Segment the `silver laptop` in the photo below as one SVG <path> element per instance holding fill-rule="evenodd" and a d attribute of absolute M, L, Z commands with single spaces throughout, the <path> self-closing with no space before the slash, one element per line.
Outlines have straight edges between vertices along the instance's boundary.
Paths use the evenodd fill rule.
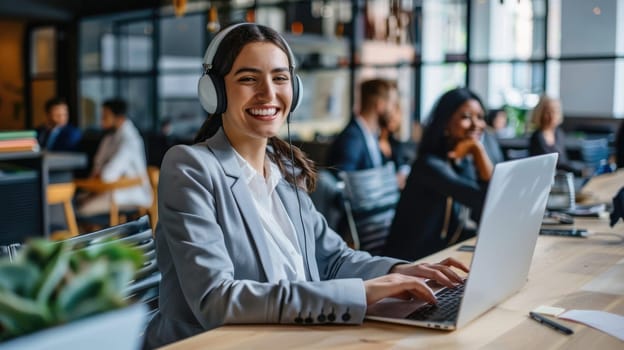
<path fill-rule="evenodd" d="M 385 299 L 370 307 L 367 312 L 367 319 L 450 330 L 463 326 L 518 291 L 525 284 L 549 193 L 554 177 L 557 153 L 546 154 L 497 164 L 490 182 L 478 231 L 478 237 L 471 265 L 471 270 L 466 283 L 455 288 L 444 288 L 436 293 L 438 304 L 432 305 L 419 301 L 408 301 L 390 298 Z"/>

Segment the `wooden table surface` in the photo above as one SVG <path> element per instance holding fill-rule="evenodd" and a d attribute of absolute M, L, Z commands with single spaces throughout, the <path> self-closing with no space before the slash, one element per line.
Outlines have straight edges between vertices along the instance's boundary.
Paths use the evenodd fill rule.
<path fill-rule="evenodd" d="M 624 223 L 620 222 L 613 228 L 609 228 L 607 219 L 576 219 L 575 227 L 587 228 L 594 234 L 587 239 L 546 236 L 539 237 L 527 283 L 519 292 L 459 330 L 448 332 L 366 320 L 361 326 L 341 326 L 239 325 L 225 326 L 169 345 L 166 350 L 219 349 L 409 349 L 419 348 L 452 349 L 624 349 L 624 342 L 584 325 L 565 321 L 560 322 L 573 329 L 575 334 L 568 336 L 555 331 L 528 318 L 528 312 L 539 305 L 559 306 L 568 309 L 589 309 L 602 310 L 624 315 Z M 447 256 L 454 256 L 466 263 L 470 262 L 472 253 L 459 252 L 456 245 L 423 260 L 436 261 Z"/>

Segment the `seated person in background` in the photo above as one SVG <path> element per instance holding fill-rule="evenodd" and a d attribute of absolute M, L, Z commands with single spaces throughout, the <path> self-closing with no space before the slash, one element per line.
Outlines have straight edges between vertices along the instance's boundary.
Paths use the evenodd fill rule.
<path fill-rule="evenodd" d="M 120 208 L 127 206 L 149 207 L 152 202 L 152 190 L 147 175 L 147 169 L 143 139 L 134 125 L 126 116 L 127 108 L 126 102 L 120 99 L 113 99 L 103 102 L 102 109 L 101 126 L 104 131 L 105 135 L 99 145 L 95 157 L 91 177 L 100 179 L 104 182 L 114 182 L 123 177 L 133 178 L 138 177 L 143 179 L 142 185 L 123 189 L 115 190 L 112 195 Z M 107 193 L 89 196 L 79 207 L 77 211 L 82 216 L 91 216 L 110 212 L 111 194 Z"/>
<path fill-rule="evenodd" d="M 410 172 L 412 159 L 408 148 L 410 144 L 399 141 L 394 134 L 400 130 L 402 118 L 402 111 L 398 102 L 396 107 L 393 113 L 388 113 L 380 116 L 379 121 L 379 137 L 378 141 L 380 149 L 385 160 L 389 160 L 393 161 L 397 172 L 397 179 L 400 189 L 404 188 L 406 179 Z"/>
<path fill-rule="evenodd" d="M 212 68 L 199 80 L 200 101 L 210 114 L 198 134 L 194 146 L 176 145 L 167 152 L 161 168 L 159 195 L 160 218 L 156 231 L 157 262 L 162 275 L 158 313 L 151 320 L 145 333 L 145 348 L 158 347 L 225 324 L 279 323 L 284 324 L 360 324 L 363 320 L 368 306 L 385 297 L 419 298 L 429 301 L 436 299 L 423 278 L 432 278 L 445 285 L 462 282 L 451 266 L 467 271 L 465 265 L 449 258 L 438 264 L 413 264 L 385 257 L 373 257 L 366 252 L 353 250 L 330 228 L 311 202 L 307 192 L 313 189 L 316 181 L 313 163 L 296 147 L 279 138 L 278 133 L 296 104 L 294 62 L 285 40 L 273 29 L 252 22 L 227 27 L 217 34 L 208 48 L 204 63 Z M 220 93 L 225 103 L 217 101 L 215 93 Z"/>
<path fill-rule="evenodd" d="M 615 152 L 616 162 L 617 168 L 624 168 L 624 121 L 622 121 L 617 132 L 615 140 Z"/>
<path fill-rule="evenodd" d="M 496 137 L 501 138 L 510 138 L 515 136 L 515 131 L 508 123 L 508 119 L 507 112 L 502 108 L 500 109 L 492 109 L 488 112 L 487 121 L 488 126 L 492 133 L 494 133 Z"/>
<path fill-rule="evenodd" d="M 536 128 L 530 138 L 529 149 L 529 153 L 531 156 L 557 152 L 559 155 L 556 168 L 568 172 L 572 172 L 577 176 L 582 176 L 582 167 L 574 165 L 568 158 L 565 145 L 565 134 L 559 127 L 563 118 L 559 99 L 552 98 L 546 95 L 542 95 L 538 103 L 533 110 L 532 115 L 532 122 Z"/>
<path fill-rule="evenodd" d="M 486 125 L 484 118 L 485 110 L 478 96 L 466 88 L 457 88 L 447 92 L 440 97 L 426 123 L 422 140 L 418 149 L 418 155 L 401 195 L 386 245 L 385 255 L 408 260 L 418 259 L 441 250 L 454 243 L 475 236 L 476 224 L 480 217 L 493 167 L 485 148 L 480 141 Z"/>
<path fill-rule="evenodd" d="M 76 151 L 80 142 L 82 136 L 80 130 L 68 123 L 69 117 L 69 111 L 67 102 L 62 98 L 56 97 L 47 101 L 45 105 L 46 119 L 46 124 L 37 129 L 37 137 L 40 147 L 49 151 Z"/>
<path fill-rule="evenodd" d="M 398 103 L 398 92 L 395 83 L 382 79 L 372 79 L 360 84 L 360 111 L 350 121 L 345 128 L 335 139 L 330 147 L 326 164 L 336 171 L 353 171 L 369 169 L 383 165 L 384 161 L 378 142 L 379 124 L 379 118 L 393 113 Z"/>

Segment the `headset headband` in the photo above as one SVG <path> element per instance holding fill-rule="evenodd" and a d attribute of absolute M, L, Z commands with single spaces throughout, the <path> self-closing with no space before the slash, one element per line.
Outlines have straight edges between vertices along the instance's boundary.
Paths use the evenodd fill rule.
<path fill-rule="evenodd" d="M 216 35 L 210 43 L 205 53 L 203 63 L 204 73 L 206 73 L 212 69 L 213 61 L 218 49 L 219 49 L 221 43 L 228 34 L 233 30 L 238 27 L 245 25 L 250 25 L 253 23 L 243 22 L 228 26 L 218 33 Z M 290 64 L 291 71 L 294 71 L 296 65 L 294 55 L 291 50 L 289 45 L 284 38 L 280 34 L 280 38 L 281 38 L 286 48 Z"/>
<path fill-rule="evenodd" d="M 227 100 L 224 87 L 223 78 L 211 71 L 213 67 L 213 61 L 222 42 L 231 31 L 243 25 L 256 25 L 253 23 L 242 22 L 244 23 L 233 24 L 227 27 L 215 35 L 205 52 L 203 63 L 203 73 L 198 82 L 198 95 L 200 103 L 207 112 L 212 114 L 224 112 L 227 105 Z M 301 101 L 302 82 L 298 75 L 294 74 L 295 64 L 295 59 L 294 55 L 285 39 L 278 32 L 277 34 L 286 50 L 290 66 L 290 70 L 292 77 L 292 82 L 293 94 L 290 112 L 292 112 L 300 105 Z"/>

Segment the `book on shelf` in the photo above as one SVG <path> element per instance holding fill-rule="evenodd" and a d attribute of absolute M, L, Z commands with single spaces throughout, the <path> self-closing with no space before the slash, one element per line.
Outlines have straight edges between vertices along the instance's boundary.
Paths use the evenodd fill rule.
<path fill-rule="evenodd" d="M 24 139 L 2 140 L 0 140 L 0 148 L 21 147 L 32 147 L 38 144 L 37 140 L 33 138 L 26 138 Z"/>
<path fill-rule="evenodd" d="M 0 147 L 0 153 L 22 152 L 37 152 L 41 149 L 40 148 L 38 144 L 31 146 L 25 146 L 5 147 Z"/>
<path fill-rule="evenodd" d="M 40 148 L 38 142 L 36 138 L 36 131 L 32 130 L 24 130 L 22 131 L 4 131 L 0 132 L 0 153 L 25 152 L 37 152 Z"/>
<path fill-rule="evenodd" d="M 0 141 L 3 140 L 26 139 L 31 138 L 36 139 L 38 133 L 34 130 L 20 130 L 18 131 L 0 131 Z"/>

